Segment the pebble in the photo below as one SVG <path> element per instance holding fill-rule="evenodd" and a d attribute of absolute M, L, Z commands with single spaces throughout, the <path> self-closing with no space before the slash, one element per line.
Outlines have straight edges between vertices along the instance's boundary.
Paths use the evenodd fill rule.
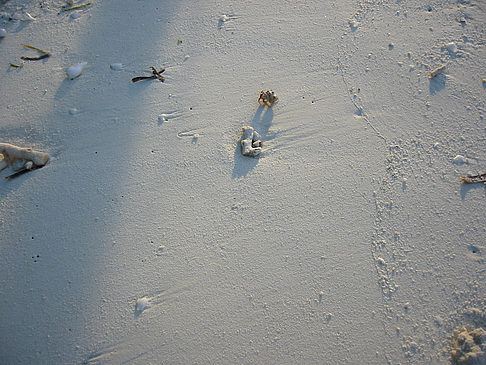
<path fill-rule="evenodd" d="M 71 18 L 74 19 L 78 19 L 80 17 L 80 13 L 78 12 L 74 12 L 71 14 Z"/>
<path fill-rule="evenodd" d="M 2 38 L 6 37 L 7 33 L 7 32 L 4 28 L 0 28 L 0 38 Z"/>

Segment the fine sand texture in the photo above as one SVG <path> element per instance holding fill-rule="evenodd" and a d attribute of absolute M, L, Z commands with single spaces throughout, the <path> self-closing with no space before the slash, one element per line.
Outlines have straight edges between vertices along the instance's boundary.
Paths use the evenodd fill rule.
<path fill-rule="evenodd" d="M 480 349 L 464 347 L 486 330 L 486 184 L 462 184 L 461 176 L 486 173 L 486 6 L 483 0 L 404 0 L 275 1 L 103 0 L 66 2 L 59 0 L 0 1 L 0 27 L 6 30 L 0 42 L 0 142 L 50 154 L 47 165 L 14 176 L 13 165 L 0 171 L 0 364 L 447 364 L 475 356 L 484 364 Z M 259 155 L 243 157 L 240 142 L 244 125 L 257 131 Z M 258 102 L 261 91 L 273 90 L 279 101 L 269 106 Z"/>

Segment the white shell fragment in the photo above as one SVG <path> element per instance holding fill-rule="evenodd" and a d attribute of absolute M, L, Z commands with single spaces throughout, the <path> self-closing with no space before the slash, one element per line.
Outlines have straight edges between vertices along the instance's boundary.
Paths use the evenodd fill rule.
<path fill-rule="evenodd" d="M 462 155 L 456 155 L 453 160 L 452 162 L 457 165 L 461 165 L 470 163 L 469 162 L 469 159 L 468 159 Z"/>
<path fill-rule="evenodd" d="M 6 37 L 7 33 L 7 32 L 4 28 L 0 28 L 0 38 L 2 38 Z"/>
<path fill-rule="evenodd" d="M 123 67 L 122 63 L 112 63 L 114 64 L 110 64 L 110 68 L 115 71 L 119 71 L 123 69 Z"/>
<path fill-rule="evenodd" d="M 258 156 L 261 152 L 262 148 L 262 142 L 258 133 L 250 126 L 246 126 L 242 128 L 243 133 L 242 137 L 240 141 L 242 152 L 243 155 L 253 157 Z"/>
<path fill-rule="evenodd" d="M 24 21 L 33 21 L 36 19 L 33 16 L 26 12 L 25 11 L 24 15 L 23 15 L 21 20 Z"/>
<path fill-rule="evenodd" d="M 429 77 L 429 78 L 433 78 L 440 74 L 441 74 L 446 71 L 446 67 L 445 65 L 441 65 L 430 72 Z"/>
<path fill-rule="evenodd" d="M 67 69 L 67 72 L 68 78 L 72 80 L 73 79 L 81 75 L 82 72 L 84 67 L 87 65 L 87 62 L 82 62 L 80 63 L 72 66 Z"/>

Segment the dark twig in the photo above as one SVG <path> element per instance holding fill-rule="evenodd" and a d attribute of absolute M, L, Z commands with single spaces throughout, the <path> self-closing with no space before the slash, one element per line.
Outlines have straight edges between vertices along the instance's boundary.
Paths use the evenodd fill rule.
<path fill-rule="evenodd" d="M 39 52 L 43 54 L 37 57 L 28 57 L 22 56 L 21 59 L 24 60 L 39 60 L 47 58 L 51 56 L 51 53 L 48 52 L 33 46 L 27 45 L 24 44 L 24 48 L 25 47 Z"/>
<path fill-rule="evenodd" d="M 486 183 L 486 173 L 482 174 L 480 174 L 472 176 L 461 177 L 461 181 L 464 183 L 468 184 L 479 183 Z"/>
<path fill-rule="evenodd" d="M 137 82 L 143 80 L 157 79 L 164 83 L 165 79 L 161 74 L 162 73 L 166 70 L 163 68 L 159 71 L 158 71 L 153 67 L 151 67 L 153 75 L 149 76 L 141 76 L 132 78 L 132 82 Z"/>
<path fill-rule="evenodd" d="M 90 2 L 88 2 L 88 3 L 76 6 L 68 7 L 62 7 L 61 11 L 63 12 L 75 10 L 81 9 L 89 6 L 93 4 Z"/>
<path fill-rule="evenodd" d="M 31 168 L 24 168 L 8 176 L 4 177 L 5 180 L 9 180 L 15 178 L 33 170 L 37 169 L 38 168 L 34 166 Z"/>

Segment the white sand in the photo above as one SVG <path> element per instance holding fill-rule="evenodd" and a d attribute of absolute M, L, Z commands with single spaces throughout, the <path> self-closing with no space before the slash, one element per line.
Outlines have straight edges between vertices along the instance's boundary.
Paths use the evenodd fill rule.
<path fill-rule="evenodd" d="M 460 176 L 486 170 L 485 34 L 486 10 L 483 1 L 352 1 L 208 1 L 104 0 L 79 11 L 75 20 L 68 11 L 58 15 L 63 0 L 8 0 L 0 11 L 29 13 L 37 20 L 28 22 L 0 20 L 8 35 L 0 41 L 0 141 L 50 153 L 49 165 L 11 180 L 0 180 L 0 364 L 121 364 L 230 364 L 447 363 L 454 328 L 486 326 L 485 243 L 486 237 L 485 188 L 482 184 L 461 186 Z M 263 138 L 263 151 L 259 158 L 242 157 L 239 142 L 242 125 L 252 125 Z M 280 100 L 271 110 L 258 105 L 260 90 L 274 90 Z M 165 83 L 155 80 L 132 83 L 130 78 L 150 74 L 150 67 L 164 68 Z M 39 61 L 21 61 L 20 57 L 38 55 L 21 45 L 28 44 L 49 51 L 53 56 Z M 67 80 L 66 68 L 87 61 L 81 76 Z M 430 71 L 444 64 L 446 71 L 429 80 Z M 453 163 L 458 154 L 469 163 Z M 25 64 L 21 69 L 10 68 L 8 63 Z M 0 177 L 13 173 L 8 167 Z"/>

